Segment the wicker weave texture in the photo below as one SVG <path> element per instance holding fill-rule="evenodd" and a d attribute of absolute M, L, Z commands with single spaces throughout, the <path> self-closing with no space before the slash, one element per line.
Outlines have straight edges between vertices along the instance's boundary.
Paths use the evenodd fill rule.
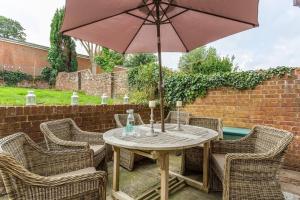
<path fill-rule="evenodd" d="M 203 168 L 203 147 L 196 147 L 188 149 L 187 149 L 183 151 L 182 159 L 181 172 L 182 174 L 186 174 L 190 171 L 198 172 L 202 172 Z M 217 118 L 213 118 L 201 117 L 194 116 L 189 119 L 189 125 L 197 126 L 211 129 L 217 131 L 219 134 L 220 138 L 223 138 L 222 120 Z"/>
<path fill-rule="evenodd" d="M 134 163 L 144 158 L 145 157 L 132 153 L 132 152 L 125 149 L 121 149 L 120 152 L 120 165 L 127 169 L 127 170 L 132 171 L 134 167 Z M 115 114 L 114 117 L 116 124 L 118 128 L 121 128 L 126 126 L 128 114 Z M 134 113 L 135 125 L 143 125 L 144 123 L 141 117 L 138 113 Z"/>
<path fill-rule="evenodd" d="M 293 135 L 289 132 L 265 126 L 255 126 L 250 133 L 250 134 L 240 140 L 228 141 L 221 140 L 212 142 L 212 147 L 211 149 L 213 154 L 224 154 L 225 158 L 225 167 L 223 172 L 212 159 L 212 167 L 213 171 L 212 176 L 216 176 L 223 182 L 223 200 L 234 199 L 239 199 L 252 200 L 257 199 L 280 200 L 284 199 L 280 186 L 278 178 L 279 169 L 281 165 L 285 151 L 293 139 Z"/>
<path fill-rule="evenodd" d="M 73 150 L 84 149 L 88 150 L 90 149 L 89 145 L 105 145 L 102 137 L 102 133 L 89 132 L 81 130 L 72 119 L 67 118 L 65 119 L 45 122 L 40 125 L 41 131 L 43 132 L 46 143 L 48 150 L 55 151 L 68 151 Z M 100 163 L 103 163 L 103 166 L 106 166 L 106 161 L 112 153 L 110 148 L 105 148 L 104 150 L 94 155 L 94 163 L 96 168 Z"/>
<path fill-rule="evenodd" d="M 106 173 L 102 171 L 78 175 L 59 177 L 55 178 L 50 176 L 73 171 L 93 166 L 92 151 L 85 151 L 81 150 L 70 152 L 54 152 L 46 151 L 38 146 L 24 133 L 16 133 L 0 140 L 0 170 L 9 199 L 16 200 L 48 200 L 73 199 L 79 200 L 106 199 Z"/>

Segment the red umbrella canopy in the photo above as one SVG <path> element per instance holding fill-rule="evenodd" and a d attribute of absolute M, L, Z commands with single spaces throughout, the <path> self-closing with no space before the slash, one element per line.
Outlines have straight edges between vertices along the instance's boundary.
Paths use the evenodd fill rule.
<path fill-rule="evenodd" d="M 87 1 L 79 0 L 67 0 L 64 21 L 61 29 L 64 34 L 102 45 L 123 53 L 157 52 L 157 23 L 160 23 L 160 30 L 161 50 L 164 52 L 186 52 L 221 38 L 258 26 L 258 4 L 259 0 L 91 0 Z M 159 15 L 155 12 L 159 3 Z"/>

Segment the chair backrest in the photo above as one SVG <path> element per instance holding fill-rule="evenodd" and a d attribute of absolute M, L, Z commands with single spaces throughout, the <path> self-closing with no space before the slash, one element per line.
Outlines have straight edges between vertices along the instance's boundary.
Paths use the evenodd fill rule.
<path fill-rule="evenodd" d="M 177 123 L 177 111 L 170 111 L 165 119 L 165 122 L 168 123 Z M 189 122 L 189 120 L 190 114 L 186 112 L 180 112 L 179 119 L 181 124 L 187 125 Z"/>
<path fill-rule="evenodd" d="M 58 138 L 62 140 L 72 141 L 73 140 L 72 127 L 72 119 L 67 118 L 65 119 L 57 120 L 45 122 L 40 125 L 41 128 L 45 136 L 46 141 L 47 139 L 47 134 L 53 134 Z"/>
<path fill-rule="evenodd" d="M 211 129 L 217 131 L 219 134 L 219 139 L 223 139 L 223 129 L 222 120 L 218 118 L 201 117 L 197 116 L 194 116 L 189 119 L 189 125 L 197 126 Z"/>
<path fill-rule="evenodd" d="M 293 139 L 293 134 L 289 132 L 283 130 L 272 128 L 273 127 L 261 126 L 260 125 L 254 127 L 250 134 L 249 139 L 253 142 L 254 150 L 255 153 L 266 153 L 270 151 L 278 151 L 278 154 L 279 153 L 285 149 Z"/>
<path fill-rule="evenodd" d="M 115 114 L 114 117 L 116 124 L 117 127 L 119 128 L 124 127 L 126 126 L 128 114 Z M 141 118 L 141 117 L 138 113 L 134 113 L 135 125 L 143 125 L 144 123 Z"/>
<path fill-rule="evenodd" d="M 0 140 L 0 151 L 6 152 L 7 153 L 13 157 L 18 163 L 26 168 L 28 168 L 28 164 L 27 157 L 29 152 L 26 151 L 28 144 L 26 137 L 24 133 L 17 133 L 10 135 L 1 139 Z"/>

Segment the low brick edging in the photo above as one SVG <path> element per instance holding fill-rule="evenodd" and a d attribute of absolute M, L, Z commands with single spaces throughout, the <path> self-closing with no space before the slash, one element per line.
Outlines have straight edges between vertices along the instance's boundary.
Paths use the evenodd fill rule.
<path fill-rule="evenodd" d="M 139 105 L 93 105 L 89 106 L 14 106 L 0 107 L 0 138 L 4 137 L 17 132 L 22 132 L 26 133 L 35 141 L 39 143 L 44 141 L 44 137 L 40 130 L 40 124 L 46 121 L 66 118 L 70 118 L 74 119 L 78 126 L 83 130 L 99 132 L 104 132 L 115 127 L 114 114 L 121 113 L 126 113 L 126 109 L 134 109 L 135 112 L 140 114 L 145 123 L 149 123 L 150 117 L 150 110 L 147 106 Z M 6 193 L 0 175 L 0 195 Z M 160 119 L 159 109 L 157 108 L 155 112 L 156 121 Z"/>
<path fill-rule="evenodd" d="M 206 97 L 197 99 L 194 103 L 185 106 L 184 110 L 194 115 L 222 118 L 224 126 L 244 128 L 251 128 L 257 124 L 261 124 L 289 131 L 293 133 L 295 137 L 287 152 L 285 163 L 285 167 L 289 169 L 300 171 L 300 68 L 296 68 L 293 72 L 291 76 L 285 76 L 281 78 L 274 78 L 265 82 L 254 89 L 250 90 L 238 90 L 227 88 L 223 88 L 209 91 Z"/>
<path fill-rule="evenodd" d="M 89 131 L 104 132 L 112 128 L 115 128 L 114 114 L 121 113 L 126 113 L 126 109 L 134 109 L 135 112 L 140 114 L 145 123 L 149 123 L 150 115 L 150 110 L 147 106 L 139 105 L 93 105 L 89 106 L 21 106 L 13 107 L 15 106 L 0 107 L 0 138 L 18 132 L 26 132 L 31 138 L 37 142 L 43 141 L 43 136 L 40 130 L 40 124 L 46 121 L 67 118 L 73 118 L 75 121 L 81 129 Z M 155 109 L 155 116 L 158 121 L 159 119 L 159 109 Z"/>

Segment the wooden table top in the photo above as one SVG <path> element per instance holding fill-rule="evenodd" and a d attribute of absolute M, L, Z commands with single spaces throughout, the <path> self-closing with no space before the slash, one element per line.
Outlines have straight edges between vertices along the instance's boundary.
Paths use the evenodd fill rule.
<path fill-rule="evenodd" d="M 150 124 L 145 125 L 135 126 L 135 131 L 141 136 L 123 136 L 124 128 L 120 128 L 112 129 L 104 133 L 103 138 L 105 142 L 111 145 L 123 148 L 137 150 L 148 150 L 167 151 L 184 149 L 194 147 L 207 142 L 214 139 L 218 138 L 218 133 L 213 130 L 201 127 L 186 125 L 181 125 L 182 131 L 175 130 L 177 126 L 176 124 L 165 124 L 166 132 L 164 133 L 160 132 L 160 124 L 155 124 L 154 127 L 157 136 L 146 136 L 146 132 L 150 132 Z"/>

